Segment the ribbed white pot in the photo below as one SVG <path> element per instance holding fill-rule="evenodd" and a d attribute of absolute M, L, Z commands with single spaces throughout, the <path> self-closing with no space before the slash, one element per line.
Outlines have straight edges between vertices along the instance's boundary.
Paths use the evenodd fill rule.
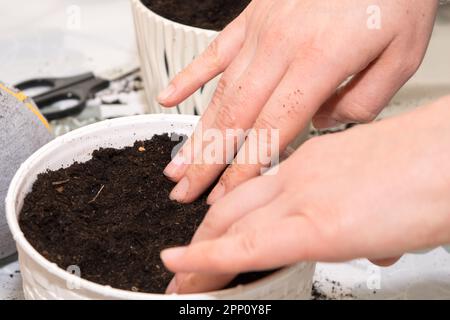
<path fill-rule="evenodd" d="M 250 284 L 230 289 L 208 293 L 184 295 L 169 295 L 139 293 L 116 289 L 81 279 L 69 273 L 47 260 L 31 246 L 20 229 L 18 218 L 25 196 L 30 190 L 39 173 L 71 165 L 74 161 L 83 162 L 90 159 L 92 151 L 101 147 L 112 147 L 119 148 L 132 145 L 137 140 L 150 139 L 153 135 L 171 132 L 189 135 L 198 121 L 198 116 L 155 114 L 115 119 L 101 122 L 75 130 L 52 141 L 40 149 L 21 165 L 11 183 L 6 200 L 6 215 L 9 227 L 17 245 L 24 292 L 27 299 L 310 299 L 312 279 L 315 268 L 315 263 L 301 263 L 283 269 L 265 278 Z"/>
<path fill-rule="evenodd" d="M 216 31 L 197 28 L 174 22 L 154 13 L 138 0 L 130 0 L 134 17 L 135 29 L 146 94 L 149 105 L 149 113 L 162 113 L 202 114 L 204 108 L 208 106 L 217 85 L 217 78 L 207 84 L 187 100 L 180 104 L 178 108 L 163 109 L 155 100 L 159 92 L 166 87 L 171 79 L 206 49 L 209 44 L 217 35 Z"/>

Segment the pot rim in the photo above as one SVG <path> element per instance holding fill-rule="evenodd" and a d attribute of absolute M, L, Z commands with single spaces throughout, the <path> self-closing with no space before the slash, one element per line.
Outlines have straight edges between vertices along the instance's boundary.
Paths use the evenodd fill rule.
<path fill-rule="evenodd" d="M 248 284 L 242 285 L 227 289 L 201 293 L 189 294 L 174 294 L 170 295 L 153 293 L 134 292 L 126 290 L 114 288 L 108 285 L 102 285 L 76 276 L 59 267 L 56 263 L 51 262 L 44 257 L 28 242 L 20 228 L 18 221 L 18 214 L 16 211 L 15 201 L 19 191 L 19 186 L 25 177 L 29 174 L 28 170 L 34 164 L 40 161 L 41 157 L 47 154 L 56 152 L 64 144 L 66 140 L 74 140 L 77 138 L 89 136 L 99 130 L 137 122 L 148 123 L 156 121 L 179 122 L 194 126 L 198 121 L 200 117 L 191 115 L 167 114 L 148 114 L 142 115 L 132 116 L 103 121 L 80 128 L 68 133 L 53 140 L 39 149 L 24 162 L 14 176 L 9 187 L 6 199 L 6 216 L 9 227 L 17 246 L 19 247 L 41 267 L 68 283 L 78 283 L 80 289 L 85 289 L 92 292 L 109 298 L 130 299 L 134 299 L 138 300 L 145 299 L 210 299 L 220 296 L 226 296 L 240 291 L 256 289 L 261 285 L 283 277 L 295 271 L 301 263 L 283 268 L 263 278 Z M 170 125 L 168 128 L 170 132 Z"/>
<path fill-rule="evenodd" d="M 148 15 L 149 18 L 154 18 L 157 22 L 161 22 L 165 25 L 173 25 L 177 30 L 181 30 L 184 32 L 194 31 L 198 35 L 203 34 L 207 36 L 213 36 L 217 35 L 220 31 L 210 29 L 206 29 L 192 26 L 180 23 L 169 19 L 163 16 L 156 13 L 149 8 L 144 5 L 141 0 L 131 0 L 132 4 L 136 7 L 136 9 Z"/>

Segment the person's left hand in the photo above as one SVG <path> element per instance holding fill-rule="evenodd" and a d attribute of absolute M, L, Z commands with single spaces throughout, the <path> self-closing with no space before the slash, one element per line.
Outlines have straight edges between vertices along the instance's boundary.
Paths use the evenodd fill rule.
<path fill-rule="evenodd" d="M 400 117 L 354 128 L 344 132 L 312 139 L 301 147 L 288 159 L 279 166 L 278 172 L 253 179 L 241 185 L 213 205 L 188 247 L 169 249 L 162 252 L 162 259 L 168 268 L 177 273 L 167 291 L 180 293 L 201 292 L 221 288 L 239 272 L 271 269 L 303 261 L 344 261 L 365 256 L 372 260 L 383 260 L 400 256 L 406 251 L 428 248 L 450 242 L 450 147 L 450 128 L 447 123 L 450 116 L 450 99 L 446 98 Z"/>

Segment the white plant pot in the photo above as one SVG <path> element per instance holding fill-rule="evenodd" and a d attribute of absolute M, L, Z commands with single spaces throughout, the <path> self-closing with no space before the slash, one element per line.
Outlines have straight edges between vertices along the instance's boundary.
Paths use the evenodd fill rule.
<path fill-rule="evenodd" d="M 220 299 L 310 299 L 312 279 L 315 268 L 315 263 L 306 262 L 285 268 L 265 278 L 252 283 L 225 290 L 201 294 L 179 295 L 169 295 L 139 293 L 117 289 L 91 282 L 77 277 L 60 268 L 54 263 L 47 260 L 32 247 L 23 234 L 18 223 L 18 216 L 21 210 L 25 196 L 30 190 L 39 173 L 69 166 L 75 161 L 84 162 L 90 159 L 92 151 L 101 147 L 112 147 L 119 148 L 132 145 L 137 140 L 150 139 L 153 135 L 169 132 L 190 135 L 199 118 L 195 116 L 154 114 L 129 117 L 105 121 L 84 127 L 57 138 L 38 150 L 27 160 L 22 164 L 12 181 L 6 199 L 6 214 L 9 227 L 16 242 L 17 247 L 25 297 L 29 299 Z"/>
<path fill-rule="evenodd" d="M 154 13 L 139 0 L 131 0 L 131 4 L 134 18 L 135 28 L 143 78 L 147 98 L 149 105 L 148 113 L 162 113 L 203 114 L 203 107 L 207 106 L 212 97 L 217 85 L 217 78 L 206 84 L 202 90 L 198 90 L 195 94 L 175 108 L 166 109 L 161 107 L 156 100 L 158 93 L 167 86 L 171 79 L 205 50 L 218 33 L 216 31 L 197 28 L 174 22 Z"/>

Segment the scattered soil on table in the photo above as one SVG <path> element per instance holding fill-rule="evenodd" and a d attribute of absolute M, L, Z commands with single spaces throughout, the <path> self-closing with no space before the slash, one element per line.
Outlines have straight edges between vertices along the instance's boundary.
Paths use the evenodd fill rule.
<path fill-rule="evenodd" d="M 310 131 L 309 136 L 310 138 L 313 137 L 331 134 L 342 132 L 357 126 L 357 124 L 352 123 L 350 124 L 346 124 L 336 128 L 319 130 L 318 129 L 314 129 Z"/>
<path fill-rule="evenodd" d="M 143 4 L 156 13 L 166 18 L 179 23 L 204 29 L 221 30 L 242 12 L 251 1 L 252 0 L 192 0 L 188 1 L 184 0 L 141 0 Z"/>
<path fill-rule="evenodd" d="M 66 270 L 70 266 L 79 266 L 81 273 L 81 277 L 94 282 L 126 290 L 154 293 L 163 293 L 173 275 L 165 268 L 160 259 L 161 250 L 168 247 L 188 244 L 208 209 L 205 196 L 191 204 L 182 204 L 169 200 L 169 193 L 175 184 L 165 178 L 162 173 L 165 166 L 171 159 L 171 150 L 181 141 L 179 136 L 166 135 L 154 136 L 151 140 L 135 142 L 134 146 L 121 149 L 101 149 L 93 152 L 92 159 L 84 163 L 76 163 L 66 168 L 40 174 L 26 198 L 19 219 L 20 226 L 25 236 L 32 246 L 46 258 Z M 250 282 L 267 274 L 267 273 L 241 275 L 233 284 Z"/>
<path fill-rule="evenodd" d="M 357 299 L 354 295 L 343 287 L 341 283 L 335 280 L 325 279 L 327 286 L 331 286 L 331 290 L 327 290 L 330 294 L 326 294 L 322 288 L 323 284 L 317 281 L 313 282 L 312 293 L 312 300 L 336 300 L 353 299 Z"/>

